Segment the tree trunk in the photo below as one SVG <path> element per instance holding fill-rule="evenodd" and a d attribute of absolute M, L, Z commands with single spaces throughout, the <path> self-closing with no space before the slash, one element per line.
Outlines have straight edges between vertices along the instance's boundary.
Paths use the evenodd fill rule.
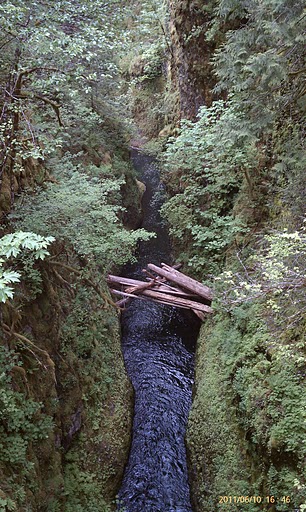
<path fill-rule="evenodd" d="M 167 265 L 163 264 L 163 268 L 158 267 L 153 264 L 148 264 L 148 268 L 158 274 L 170 281 L 173 282 L 189 291 L 190 291 L 209 301 L 213 300 L 212 299 L 212 290 L 208 287 L 202 284 Z"/>

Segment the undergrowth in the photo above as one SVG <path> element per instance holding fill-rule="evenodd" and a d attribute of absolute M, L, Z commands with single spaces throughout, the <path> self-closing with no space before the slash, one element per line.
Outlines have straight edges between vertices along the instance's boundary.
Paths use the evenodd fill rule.
<path fill-rule="evenodd" d="M 24 502 L 28 494 L 37 491 L 35 475 L 35 459 L 32 448 L 48 438 L 54 426 L 52 416 L 45 414 L 43 404 L 33 399 L 22 386 L 25 374 L 21 359 L 17 352 L 8 349 L 4 346 L 0 346 L 0 473 L 1 477 L 0 492 L 0 511 L 17 511 Z M 10 498 L 6 492 L 15 489 Z"/>

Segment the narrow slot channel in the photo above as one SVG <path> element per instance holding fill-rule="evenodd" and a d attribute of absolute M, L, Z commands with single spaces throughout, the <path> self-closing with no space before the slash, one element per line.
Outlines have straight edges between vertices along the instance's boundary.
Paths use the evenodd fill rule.
<path fill-rule="evenodd" d="M 119 495 L 119 510 L 130 512 L 192 512 L 189 489 L 186 450 L 184 440 L 189 410 L 191 405 L 194 368 L 194 350 L 200 322 L 192 313 L 149 301 L 133 300 L 122 315 L 122 347 L 126 368 L 134 389 L 135 396 L 132 441 L 130 453 Z M 162 185 L 160 184 L 158 167 L 152 158 L 133 150 L 132 161 L 146 187 L 143 202 L 143 228 L 156 233 L 157 237 L 151 241 L 140 245 L 137 263 L 129 266 L 125 270 L 125 276 L 144 280 L 142 270 L 148 262 L 159 264 L 162 262 L 171 263 L 170 244 L 168 233 L 159 213 L 159 209 L 162 203 Z"/>

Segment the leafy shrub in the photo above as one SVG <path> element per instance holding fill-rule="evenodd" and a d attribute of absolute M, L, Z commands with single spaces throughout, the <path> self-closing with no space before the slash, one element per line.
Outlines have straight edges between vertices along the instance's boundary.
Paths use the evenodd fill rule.
<path fill-rule="evenodd" d="M 0 302 L 6 302 L 7 299 L 13 297 L 13 290 L 10 284 L 19 282 L 21 274 L 9 268 L 9 270 L 5 270 L 5 266 L 9 267 L 16 258 L 22 255 L 24 259 L 25 266 L 27 266 L 28 279 L 31 273 L 32 279 L 36 280 L 36 293 L 39 289 L 39 284 L 41 283 L 40 276 L 33 268 L 33 261 L 39 259 L 44 259 L 49 253 L 47 249 L 48 245 L 56 239 L 51 236 L 44 237 L 31 232 L 18 231 L 14 233 L 6 235 L 0 239 Z M 26 257 L 30 252 L 30 257 L 26 258 Z"/>
<path fill-rule="evenodd" d="M 147 47 L 139 56 L 134 58 L 130 65 L 129 71 L 132 76 L 135 75 L 136 77 L 136 83 L 140 83 L 147 80 L 153 80 L 158 77 L 162 74 L 162 67 L 165 56 L 164 55 L 165 48 L 158 42 Z"/>
<path fill-rule="evenodd" d="M 57 239 L 69 242 L 79 256 L 94 257 L 96 262 L 104 269 L 111 265 L 124 263 L 131 257 L 138 240 L 146 240 L 153 236 L 141 229 L 134 231 L 128 231 L 124 229 L 118 217 L 121 207 L 117 205 L 113 194 L 118 194 L 124 181 L 123 177 L 103 180 L 87 175 L 67 166 L 65 172 L 61 175 L 59 183 L 50 185 L 35 196 L 24 198 L 22 205 L 18 206 L 12 217 L 20 228 L 33 229 L 43 235 L 51 233 L 55 235 Z"/>
<path fill-rule="evenodd" d="M 180 247 L 180 239 L 189 244 L 189 264 L 196 270 L 217 272 L 224 255 L 224 251 L 237 235 L 245 230 L 242 220 L 235 217 L 232 211 L 235 198 L 243 180 L 258 163 L 258 156 L 256 150 L 256 137 L 250 136 L 248 130 L 234 104 L 218 101 L 211 108 L 204 107 L 200 108 L 197 122 L 183 121 L 180 135 L 175 139 L 170 139 L 165 156 L 165 169 L 170 173 L 176 174 L 180 191 L 166 202 L 162 209 L 162 213 L 170 223 L 170 232 Z M 166 174 L 165 179 L 169 179 Z"/>
<path fill-rule="evenodd" d="M 229 311 L 239 304 L 258 299 L 262 300 L 273 315 L 275 323 L 287 329 L 299 323 L 303 318 L 306 306 L 306 298 L 304 290 L 306 277 L 304 265 L 306 253 L 305 219 L 299 229 L 292 231 L 285 229 L 273 232 L 260 237 L 256 249 L 256 254 L 251 256 L 244 262 L 239 258 L 240 271 L 228 270 L 216 277 L 215 281 L 219 290 L 220 303 Z"/>

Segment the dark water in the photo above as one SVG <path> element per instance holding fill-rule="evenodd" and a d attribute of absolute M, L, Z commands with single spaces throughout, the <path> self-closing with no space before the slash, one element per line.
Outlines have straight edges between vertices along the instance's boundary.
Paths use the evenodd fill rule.
<path fill-rule="evenodd" d="M 125 364 L 135 392 L 134 418 L 132 444 L 129 459 L 119 495 L 119 509 L 128 512 L 191 512 L 185 444 L 184 439 L 188 414 L 191 404 L 194 363 L 194 348 L 199 326 L 198 322 L 192 313 L 185 313 L 181 310 L 147 301 L 133 300 L 122 316 L 122 346 Z M 144 197 L 144 212 L 143 227 L 157 233 L 157 238 L 139 247 L 138 262 L 125 270 L 125 275 L 144 279 L 142 270 L 149 261 L 158 264 L 162 262 L 170 263 L 170 244 L 166 228 L 163 224 L 158 211 L 162 201 L 162 188 L 159 182 L 159 173 L 155 163 L 150 157 L 134 152 L 133 163 L 140 173 L 140 179 L 146 184 L 147 190 Z"/>

